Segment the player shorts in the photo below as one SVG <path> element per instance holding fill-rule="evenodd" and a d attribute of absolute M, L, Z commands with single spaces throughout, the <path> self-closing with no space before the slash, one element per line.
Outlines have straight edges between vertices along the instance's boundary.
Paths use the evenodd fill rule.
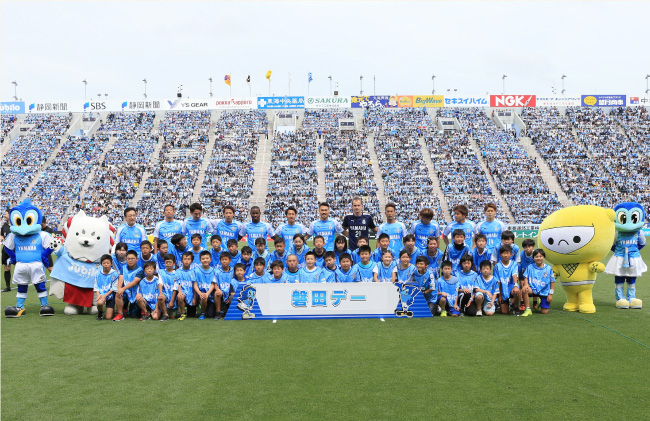
<path fill-rule="evenodd" d="M 515 284 L 510 285 L 509 283 L 506 288 L 502 288 L 504 289 L 502 298 L 504 302 L 507 302 L 509 299 L 513 289 L 515 288 L 519 289 L 519 287 Z"/>
<path fill-rule="evenodd" d="M 484 303 L 482 312 L 489 312 L 493 313 L 496 311 L 496 307 L 494 304 L 490 305 L 490 302 L 486 300 Z"/>
<path fill-rule="evenodd" d="M 441 308 L 443 310 L 453 315 L 459 315 L 460 313 L 460 312 L 456 310 L 447 302 L 446 303 L 444 309 L 440 303 L 440 298 L 437 303 Z"/>
<path fill-rule="evenodd" d="M 539 297 L 541 300 L 540 307 L 544 309 L 548 309 L 550 308 L 550 304 L 547 300 L 548 296 L 543 296 L 536 294 L 531 294 L 528 296 L 533 297 Z"/>
<path fill-rule="evenodd" d="M 171 301 L 171 296 L 166 295 L 168 294 L 163 294 L 165 295 L 165 304 L 168 308 L 173 309 L 175 309 L 177 306 L 177 301 L 175 298 L 173 305 L 170 307 L 169 305 Z"/>
<path fill-rule="evenodd" d="M 113 293 L 106 298 L 105 305 L 103 305 L 107 308 L 113 309 L 115 306 L 115 294 Z"/>
<path fill-rule="evenodd" d="M 19 285 L 23 285 L 36 284 L 46 282 L 46 276 L 44 272 L 44 267 L 41 261 L 27 263 L 21 262 L 17 262 L 14 269 L 12 283 Z"/>
<path fill-rule="evenodd" d="M 126 304 L 127 301 L 132 304 L 136 302 L 137 291 L 137 287 L 131 287 L 133 288 L 126 289 L 123 294 L 123 299 Z"/>
<path fill-rule="evenodd" d="M 427 302 L 428 307 L 433 317 L 434 316 L 435 316 L 437 312 L 438 306 L 439 305 L 435 302 Z"/>

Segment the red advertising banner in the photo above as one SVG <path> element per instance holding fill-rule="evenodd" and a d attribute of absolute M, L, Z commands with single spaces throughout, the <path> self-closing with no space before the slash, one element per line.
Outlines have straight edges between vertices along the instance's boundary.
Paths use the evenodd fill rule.
<path fill-rule="evenodd" d="M 536 107 L 536 95 L 490 95 L 490 107 Z"/>

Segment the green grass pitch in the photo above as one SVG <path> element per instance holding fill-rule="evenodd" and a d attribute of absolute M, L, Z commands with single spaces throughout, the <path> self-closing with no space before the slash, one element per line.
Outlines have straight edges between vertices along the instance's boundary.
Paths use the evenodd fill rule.
<path fill-rule="evenodd" d="M 598 313 L 586 315 L 561 311 L 565 296 L 558 283 L 551 313 L 525 318 L 510 316 L 397 320 L 321 320 L 216 322 L 196 319 L 142 322 L 130 318 L 120 323 L 96 321 L 94 316 L 63 316 L 63 303 L 50 297 L 57 312 L 56 317 L 39 318 L 36 291 L 30 287 L 25 318 L 1 320 L 2 419 L 79 419 L 202 419 L 226 417 L 236 419 L 486 419 L 550 420 L 559 419 L 647 419 L 650 369 L 650 275 L 638 279 L 637 296 L 646 301 L 643 310 L 615 310 L 613 277 L 600 274 L 593 291 Z M 1 294 L 2 307 L 15 304 L 15 292 Z M 650 262 L 650 248 L 642 250 L 646 262 Z"/>

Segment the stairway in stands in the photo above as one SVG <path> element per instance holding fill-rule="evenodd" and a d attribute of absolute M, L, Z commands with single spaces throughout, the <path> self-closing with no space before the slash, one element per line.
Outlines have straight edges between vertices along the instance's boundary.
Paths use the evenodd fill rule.
<path fill-rule="evenodd" d="M 74 114 L 69 126 L 69 129 L 60 137 L 61 141 L 57 145 L 51 153 L 48 159 L 41 168 L 35 175 L 19 199 L 18 203 L 22 202 L 26 198 L 28 197 L 32 190 L 39 180 L 41 175 L 52 163 L 56 158 L 63 145 L 67 142 L 68 138 L 79 129 L 82 117 L 82 114 Z"/>
<path fill-rule="evenodd" d="M 249 199 L 250 206 L 258 206 L 261 210 L 262 214 L 264 214 L 268 185 L 272 154 L 272 147 L 274 136 L 273 126 L 274 126 L 274 111 L 267 111 L 268 125 L 268 137 L 261 133 L 260 137 L 254 167 L 254 181 L 252 189 L 252 193 Z"/>
<path fill-rule="evenodd" d="M 326 182 L 325 165 L 324 142 L 324 138 L 318 139 L 317 137 L 316 142 L 316 165 L 318 177 L 317 196 L 319 202 L 325 202 L 327 197 Z M 318 151 L 320 145 L 320 154 Z"/>
<path fill-rule="evenodd" d="M 497 187 L 496 184 L 486 163 L 482 153 L 474 137 L 470 135 L 469 137 L 471 146 L 473 151 L 476 155 L 478 157 L 478 161 L 482 169 L 485 174 L 488 181 L 493 194 L 499 201 L 499 205 L 503 211 L 508 217 L 511 224 L 516 222 L 514 217 L 507 203 Z"/>
<path fill-rule="evenodd" d="M 438 173 L 435 168 L 425 141 L 423 136 L 419 136 L 418 138 L 421 148 L 422 155 L 430 177 L 433 183 L 432 187 L 434 192 L 438 197 L 444 216 L 446 222 L 451 224 L 452 220 L 451 211 L 447 202 L 440 184 L 440 181 L 438 177 Z"/>
<path fill-rule="evenodd" d="M 210 128 L 208 132 L 208 138 L 209 140 L 206 146 L 206 150 L 204 156 L 194 187 L 191 202 L 192 203 L 200 202 L 202 188 L 205 177 L 206 171 L 210 164 L 211 158 L 217 138 L 214 129 L 216 122 L 221 118 L 222 111 L 218 110 L 211 111 Z"/>
<path fill-rule="evenodd" d="M 157 111 L 153 123 L 151 134 L 158 136 L 158 141 L 150 157 L 150 164 L 140 180 L 137 191 L 136 192 L 130 203 L 130 207 L 137 207 L 137 203 L 142 199 L 147 179 L 152 175 L 151 169 L 157 166 L 159 161 L 160 152 L 164 143 L 164 137 L 159 132 L 159 127 L 160 123 L 164 117 L 164 111 Z"/>
<path fill-rule="evenodd" d="M 381 170 L 378 163 L 378 159 L 375 148 L 374 136 L 374 132 L 369 132 L 366 137 L 367 145 L 372 166 L 375 184 L 376 184 L 378 189 L 376 193 L 379 204 L 379 210 L 383 216 L 383 220 L 386 221 L 385 213 L 385 209 L 386 201 L 384 185 L 383 178 L 381 174 Z M 357 125 L 358 130 L 360 130 L 361 126 Z"/>

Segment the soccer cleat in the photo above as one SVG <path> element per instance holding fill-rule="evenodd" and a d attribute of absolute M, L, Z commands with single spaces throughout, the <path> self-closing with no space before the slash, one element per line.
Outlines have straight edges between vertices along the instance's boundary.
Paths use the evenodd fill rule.
<path fill-rule="evenodd" d="M 442 309 L 440 316 L 441 317 L 447 317 L 447 311 L 443 310 Z"/>
<path fill-rule="evenodd" d="M 221 320 L 223 317 L 221 313 L 220 313 L 213 319 L 216 321 Z"/>
<path fill-rule="evenodd" d="M 12 289 L 8 287 L 3 289 L 2 290 L 1 292 L 3 293 L 6 292 L 10 292 L 11 290 Z"/>
<path fill-rule="evenodd" d="M 97 320 L 99 321 L 104 320 L 104 316 L 102 312 L 98 312 L 96 319 Z"/>
<path fill-rule="evenodd" d="M 43 305 L 45 306 L 41 306 L 40 313 L 39 311 L 40 316 L 54 316 L 54 314 L 55 312 L 53 307 L 49 305 Z"/>
<path fill-rule="evenodd" d="M 118 322 L 123 320 L 124 319 L 124 315 L 123 314 L 120 314 L 116 315 L 113 319 L 113 321 Z"/>
<path fill-rule="evenodd" d="M 14 306 L 10 306 L 5 308 L 5 316 L 8 318 L 18 318 L 24 315 L 25 315 L 25 309 Z"/>
<path fill-rule="evenodd" d="M 523 304 L 521 304 L 519 308 L 519 311 L 524 312 L 526 309 L 525 305 Z"/>
<path fill-rule="evenodd" d="M 148 313 L 144 313 L 140 319 L 140 321 L 146 321 L 150 319 L 151 319 L 151 315 Z"/>
<path fill-rule="evenodd" d="M 186 319 L 187 316 L 186 313 L 182 313 L 178 319 L 178 320 L 182 321 Z"/>
<path fill-rule="evenodd" d="M 628 309 L 630 306 L 630 302 L 626 299 L 623 298 L 623 299 L 618 300 L 616 303 L 616 308 L 623 309 Z"/>
<path fill-rule="evenodd" d="M 630 308 L 633 309 L 641 309 L 642 307 L 642 300 L 637 298 L 633 298 L 629 300 L 630 306 Z"/>
<path fill-rule="evenodd" d="M 520 315 L 523 317 L 526 317 L 532 315 L 532 312 L 530 308 L 526 308 L 524 312 Z"/>
<path fill-rule="evenodd" d="M 477 310 L 476 315 L 476 316 L 481 317 L 483 315 L 482 310 Z"/>
<path fill-rule="evenodd" d="M 199 316 L 198 319 L 201 320 L 205 320 L 206 316 L 205 318 L 205 313 L 202 312 Z"/>
<path fill-rule="evenodd" d="M 163 315 L 160 319 L 161 323 L 162 322 L 169 320 L 169 316 L 167 315 Z"/>
<path fill-rule="evenodd" d="M 512 310 L 512 314 L 515 316 L 521 316 L 521 313 L 518 308 L 517 310 L 516 308 Z"/>

